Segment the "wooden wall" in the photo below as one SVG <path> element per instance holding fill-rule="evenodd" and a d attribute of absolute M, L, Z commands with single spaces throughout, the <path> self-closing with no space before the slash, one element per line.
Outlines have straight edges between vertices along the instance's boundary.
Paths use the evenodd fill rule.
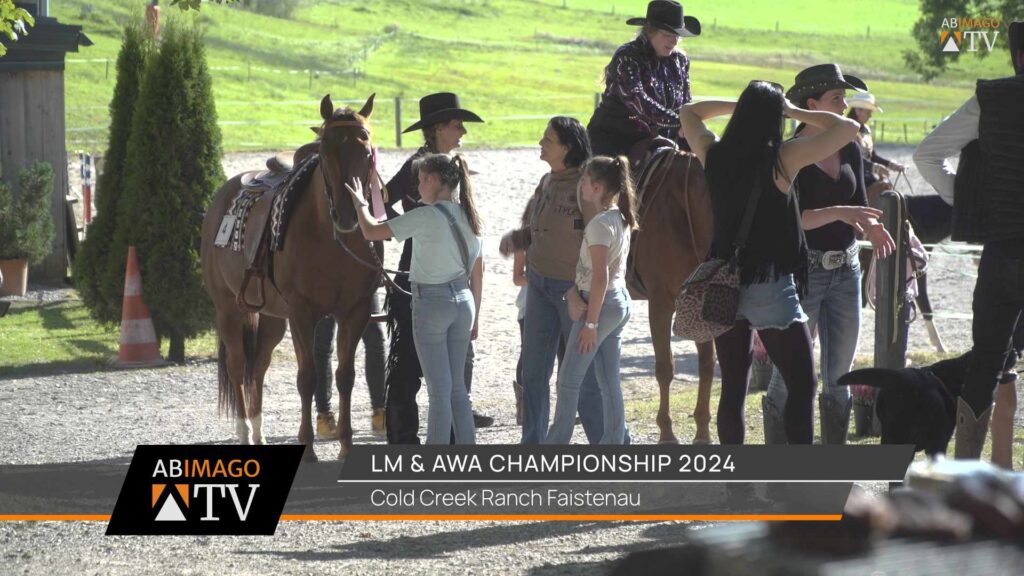
<path fill-rule="evenodd" d="M 18 174 L 21 169 L 37 161 L 49 162 L 54 172 L 54 189 L 52 195 L 51 211 L 54 221 L 55 237 L 51 254 L 44 262 L 30 270 L 30 281 L 60 282 L 66 275 L 66 255 L 65 199 L 68 189 L 67 157 L 65 143 L 65 110 L 63 69 L 34 71 L 0 72 L 0 177 L 13 185 L 15 198 L 19 198 Z"/>

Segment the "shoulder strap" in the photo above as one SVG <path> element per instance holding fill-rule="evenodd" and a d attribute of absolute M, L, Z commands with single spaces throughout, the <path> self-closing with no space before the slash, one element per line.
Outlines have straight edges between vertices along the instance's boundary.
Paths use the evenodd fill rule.
<path fill-rule="evenodd" d="M 469 254 L 467 242 L 458 225 L 454 216 L 446 206 L 440 203 L 436 203 L 432 205 L 444 215 L 448 221 L 450 228 L 460 252 L 463 263 L 463 267 L 466 273 L 467 277 L 471 276 L 471 264 L 469 261 Z"/>

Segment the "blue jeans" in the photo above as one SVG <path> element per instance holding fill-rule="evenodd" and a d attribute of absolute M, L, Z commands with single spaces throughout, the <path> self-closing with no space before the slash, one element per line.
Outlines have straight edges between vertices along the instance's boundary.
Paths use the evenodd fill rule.
<path fill-rule="evenodd" d="M 816 326 L 820 348 L 820 372 L 823 383 L 822 394 L 830 396 L 843 406 L 851 399 L 849 387 L 836 385 L 839 378 L 850 371 L 855 354 L 859 335 L 861 308 L 861 271 L 859 262 L 855 257 L 851 263 L 829 271 L 812 264 L 808 274 L 808 284 L 805 295 L 799 303 L 809 318 L 808 328 L 814 330 Z M 767 394 L 777 406 L 784 406 L 787 396 L 786 388 L 778 368 L 774 368 Z"/>
<path fill-rule="evenodd" d="M 529 268 L 524 327 L 524 342 L 521 353 L 523 364 L 523 411 L 522 444 L 538 444 L 545 440 L 548 431 L 550 404 L 550 379 L 552 374 L 560 336 L 568 338 L 573 324 L 568 315 L 568 307 L 562 296 L 573 286 L 574 282 L 545 277 Z M 603 412 L 601 395 L 593 369 L 589 369 L 583 380 L 577 408 L 588 440 L 592 443 L 597 443 L 603 435 Z M 570 341 L 566 340 L 567 350 Z"/>
<path fill-rule="evenodd" d="M 624 408 L 620 377 L 621 331 L 631 315 L 631 300 L 625 289 L 619 288 L 607 292 L 600 312 L 595 347 L 588 353 L 580 354 L 578 341 L 579 335 L 584 326 L 585 318 L 575 322 L 566 343 L 566 349 L 557 382 L 557 398 L 555 415 L 545 440 L 548 444 L 566 444 L 570 442 L 574 426 L 576 409 L 581 397 L 581 385 L 592 366 L 601 392 L 603 415 L 603 433 L 600 444 L 623 444 L 626 436 L 625 429 Z M 584 299 L 588 299 L 588 294 L 583 292 Z"/>
<path fill-rule="evenodd" d="M 444 284 L 412 284 L 412 314 L 414 343 L 427 386 L 429 400 L 426 444 L 449 444 L 453 433 L 457 444 L 475 444 L 475 431 L 470 400 L 465 384 L 465 365 L 475 313 L 474 299 L 467 280 L 463 279 Z"/>

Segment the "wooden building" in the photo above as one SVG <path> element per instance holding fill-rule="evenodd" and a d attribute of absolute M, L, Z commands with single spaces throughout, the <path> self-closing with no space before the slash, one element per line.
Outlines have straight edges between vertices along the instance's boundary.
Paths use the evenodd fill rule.
<path fill-rule="evenodd" d="M 65 54 L 92 44 L 79 26 L 65 25 L 48 16 L 48 0 L 15 2 L 35 16 L 35 26 L 15 42 L 2 39 L 8 53 L 0 58 L 0 177 L 12 184 L 15 198 L 20 195 L 17 179 L 21 169 L 37 161 L 45 161 L 51 165 L 55 175 L 51 212 L 54 219 L 55 238 L 51 254 L 43 263 L 32 270 L 32 281 L 60 281 L 66 276 L 66 253 L 68 240 L 66 229 L 66 196 L 68 192 L 68 177 L 65 126 Z"/>

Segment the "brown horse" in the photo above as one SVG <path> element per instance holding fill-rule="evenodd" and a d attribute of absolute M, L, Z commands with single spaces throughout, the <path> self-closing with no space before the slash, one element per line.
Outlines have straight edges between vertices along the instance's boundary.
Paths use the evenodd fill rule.
<path fill-rule="evenodd" d="M 352 200 L 344 185 L 358 179 L 367 184 L 374 172 L 369 120 L 373 106 L 373 95 L 358 113 L 348 108 L 335 110 L 328 94 L 321 102 L 320 112 L 324 122 L 317 131 L 320 159 L 307 184 L 293 198 L 283 249 L 272 253 L 263 307 L 255 314 L 244 309 L 236 302 L 247 264 L 244 253 L 213 245 L 220 224 L 241 189 L 241 174 L 229 179 L 216 194 L 203 222 L 201 256 L 204 284 L 216 308 L 216 325 L 219 341 L 219 397 L 221 409 L 234 418 L 240 444 L 265 443 L 261 422 L 263 381 L 273 350 L 290 324 L 298 365 L 297 385 L 301 401 L 301 420 L 298 437 L 305 447 L 304 459 L 315 460 L 311 407 L 314 388 L 313 338 L 315 322 L 329 313 L 338 320 L 336 381 L 339 392 L 340 421 L 337 427 L 341 458 L 345 457 L 352 443 L 351 396 L 354 380 L 354 352 L 369 318 L 371 296 L 378 283 L 380 271 L 364 264 L 375 260 L 370 245 L 361 234 Z"/>
<path fill-rule="evenodd" d="M 703 169 L 695 156 L 685 152 L 675 152 L 658 166 L 646 180 L 640 202 L 640 229 L 633 244 L 634 269 L 643 284 L 649 303 L 649 322 L 655 353 L 656 373 L 660 394 L 657 422 L 660 432 L 659 443 L 677 443 L 669 411 L 671 383 L 674 377 L 674 358 L 671 346 L 671 329 L 675 301 L 685 280 L 709 252 L 712 238 L 712 212 Z M 709 443 L 710 399 L 715 362 L 713 341 L 697 345 L 699 385 L 697 403 L 693 414 L 697 428 L 694 443 Z"/>

